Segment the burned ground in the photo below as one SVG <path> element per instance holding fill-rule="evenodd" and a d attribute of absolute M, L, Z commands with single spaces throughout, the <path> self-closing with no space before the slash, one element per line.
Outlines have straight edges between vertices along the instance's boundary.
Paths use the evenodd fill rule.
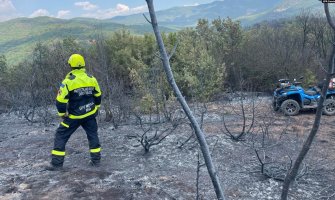
<path fill-rule="evenodd" d="M 30 124 L 12 114 L 2 114 L 0 121 L 0 145 L 2 152 L 0 158 L 0 199 L 181 199 L 196 199 L 197 189 L 196 185 L 199 149 L 195 137 L 190 139 L 186 144 L 179 148 L 184 141 L 193 133 L 187 123 L 181 125 L 170 135 L 158 145 L 151 148 L 149 153 L 145 154 L 143 149 L 138 140 L 138 136 L 144 132 L 134 122 L 129 125 L 121 125 L 115 130 L 111 124 L 104 122 L 99 122 L 99 133 L 103 150 L 103 159 L 101 167 L 95 168 L 88 165 L 89 158 L 88 145 L 84 131 L 80 128 L 71 138 L 67 145 L 67 153 L 64 170 L 53 172 L 44 170 L 44 166 L 49 163 L 55 129 L 59 122 L 55 119 L 53 123 L 46 126 L 38 123 Z M 304 112 L 294 117 L 287 117 L 279 113 L 273 113 L 269 107 L 270 99 L 264 98 L 255 107 L 255 123 L 250 132 L 240 141 L 234 141 L 224 134 L 225 130 L 222 124 L 221 114 L 224 113 L 228 128 L 233 132 L 238 132 L 241 128 L 241 118 L 234 108 L 234 104 L 208 103 L 208 111 L 205 116 L 204 127 L 209 145 L 223 185 L 227 199 L 243 199 L 248 200 L 279 199 L 281 190 L 281 177 L 267 177 L 271 173 L 281 175 L 280 171 L 290 166 L 290 160 L 295 158 L 312 126 L 315 112 Z M 301 170 L 299 179 L 292 185 L 289 199 L 335 199 L 335 117 L 323 116 L 319 132 Z M 215 199 L 215 194 L 205 166 L 201 166 L 199 173 L 199 199 Z M 268 172 L 261 174 L 261 166 L 255 153 L 256 148 L 265 163 L 264 170 Z M 247 125 L 251 123 L 251 115 L 248 111 Z M 160 125 L 168 127 L 169 123 Z M 200 159 L 201 165 L 204 160 Z"/>

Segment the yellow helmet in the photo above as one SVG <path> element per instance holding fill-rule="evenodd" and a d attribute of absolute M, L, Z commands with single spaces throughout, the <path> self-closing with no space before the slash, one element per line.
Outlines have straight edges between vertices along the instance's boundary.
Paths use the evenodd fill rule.
<path fill-rule="evenodd" d="M 85 61 L 83 57 L 84 56 L 82 56 L 79 54 L 72 54 L 69 59 L 68 62 L 69 65 L 73 68 L 85 67 Z"/>

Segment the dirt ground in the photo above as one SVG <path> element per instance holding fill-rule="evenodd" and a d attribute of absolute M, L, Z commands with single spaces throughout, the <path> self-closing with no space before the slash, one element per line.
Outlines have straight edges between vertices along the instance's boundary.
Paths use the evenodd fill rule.
<path fill-rule="evenodd" d="M 102 146 L 102 165 L 97 168 L 88 165 L 89 158 L 88 145 L 85 133 L 81 127 L 72 136 L 67 145 L 67 153 L 63 171 L 50 172 L 43 168 L 50 160 L 50 152 L 52 148 L 54 133 L 59 123 L 56 119 L 52 124 L 46 126 L 38 123 L 30 124 L 12 114 L 1 114 L 0 119 L 0 148 L 2 152 L 0 158 L 0 200 L 25 199 L 59 199 L 64 200 L 71 199 L 90 199 L 94 200 L 103 199 L 124 200 L 137 199 L 196 199 L 197 193 L 197 173 L 199 149 L 195 137 L 179 148 L 193 132 L 187 123 L 180 125 L 177 129 L 158 145 L 151 148 L 149 153 L 145 154 L 143 149 L 138 140 L 138 135 L 144 134 L 138 125 L 121 125 L 116 129 L 109 123 L 99 122 L 99 134 Z M 295 117 L 287 117 L 271 111 L 269 98 L 259 99 L 252 112 L 250 102 L 245 102 L 248 107 L 246 128 L 252 123 L 252 113 L 255 114 L 255 122 L 249 133 L 240 141 L 234 141 L 229 138 L 220 117 L 224 113 L 227 129 L 234 134 L 241 132 L 243 125 L 243 119 L 240 115 L 238 103 L 208 103 L 208 111 L 204 119 L 204 129 L 221 182 L 225 192 L 226 199 L 233 200 L 260 200 L 279 199 L 281 190 L 281 174 L 290 164 L 290 160 L 295 158 L 312 126 L 315 114 L 313 111 L 306 111 Z M 335 117 L 323 116 L 319 132 L 301 170 L 299 179 L 292 185 L 289 199 L 300 200 L 335 199 Z M 199 170 L 198 194 L 200 199 L 215 199 L 215 194 L 205 166 L 201 166 Z M 255 153 L 255 148 L 264 162 L 264 174 L 261 173 L 261 165 Z M 169 127 L 168 123 L 160 126 Z M 269 174 L 275 177 L 269 178 Z M 200 159 L 201 165 L 204 160 Z"/>

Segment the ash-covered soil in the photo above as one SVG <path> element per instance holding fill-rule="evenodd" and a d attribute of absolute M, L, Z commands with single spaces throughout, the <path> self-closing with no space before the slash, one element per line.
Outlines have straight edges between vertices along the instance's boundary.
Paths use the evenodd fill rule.
<path fill-rule="evenodd" d="M 138 136 L 144 133 L 138 124 L 120 125 L 117 130 L 109 123 L 99 121 L 99 134 L 102 146 L 102 165 L 96 168 L 88 165 L 89 158 L 88 145 L 85 132 L 80 128 L 72 136 L 67 145 L 67 154 L 63 171 L 50 172 L 43 168 L 50 160 L 50 152 L 52 148 L 54 134 L 59 122 L 55 119 L 53 123 L 46 126 L 38 123 L 30 124 L 12 114 L 1 114 L 0 119 L 0 199 L 63 199 L 116 199 L 196 199 L 197 193 L 200 199 L 215 199 L 215 194 L 205 166 L 200 166 L 198 189 L 197 182 L 198 152 L 201 154 L 195 137 L 179 148 L 193 132 L 187 123 L 179 125 L 177 129 L 158 145 L 152 147 L 146 155 L 138 140 Z M 292 117 L 287 117 L 271 111 L 269 98 L 259 99 L 252 112 L 250 102 L 246 101 L 246 128 L 252 124 L 252 114 L 255 113 L 254 125 L 242 141 L 237 142 L 228 138 L 227 131 L 223 126 L 221 114 L 225 115 L 226 126 L 230 132 L 237 134 L 242 130 L 243 124 L 239 103 L 211 103 L 207 105 L 208 111 L 205 116 L 204 129 L 227 200 L 258 200 L 279 199 L 281 190 L 281 170 L 289 167 L 290 159 L 295 159 L 301 148 L 302 143 L 311 129 L 314 119 L 315 112 L 304 112 L 298 116 Z M 289 199 L 303 200 L 328 199 L 335 199 L 335 117 L 323 116 L 320 130 L 307 157 L 302 168 L 299 179 L 292 185 Z M 260 163 L 255 152 L 255 148 L 265 163 L 264 169 L 267 173 L 262 174 Z M 172 126 L 166 123 L 161 125 L 163 129 Z M 273 173 L 275 177 L 270 178 L 266 175 Z M 202 165 L 203 159 L 199 158 Z"/>

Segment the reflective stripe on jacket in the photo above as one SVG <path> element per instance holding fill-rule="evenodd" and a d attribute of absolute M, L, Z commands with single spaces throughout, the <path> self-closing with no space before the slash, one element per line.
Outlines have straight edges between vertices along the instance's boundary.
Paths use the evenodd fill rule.
<path fill-rule="evenodd" d="M 69 114 L 69 118 L 76 119 L 81 119 L 89 116 L 95 114 L 101 103 L 101 91 L 97 81 L 94 77 L 86 73 L 85 69 L 74 69 L 69 73 L 63 81 L 58 92 L 56 100 L 56 104 L 59 116 L 63 116 L 67 111 Z"/>

